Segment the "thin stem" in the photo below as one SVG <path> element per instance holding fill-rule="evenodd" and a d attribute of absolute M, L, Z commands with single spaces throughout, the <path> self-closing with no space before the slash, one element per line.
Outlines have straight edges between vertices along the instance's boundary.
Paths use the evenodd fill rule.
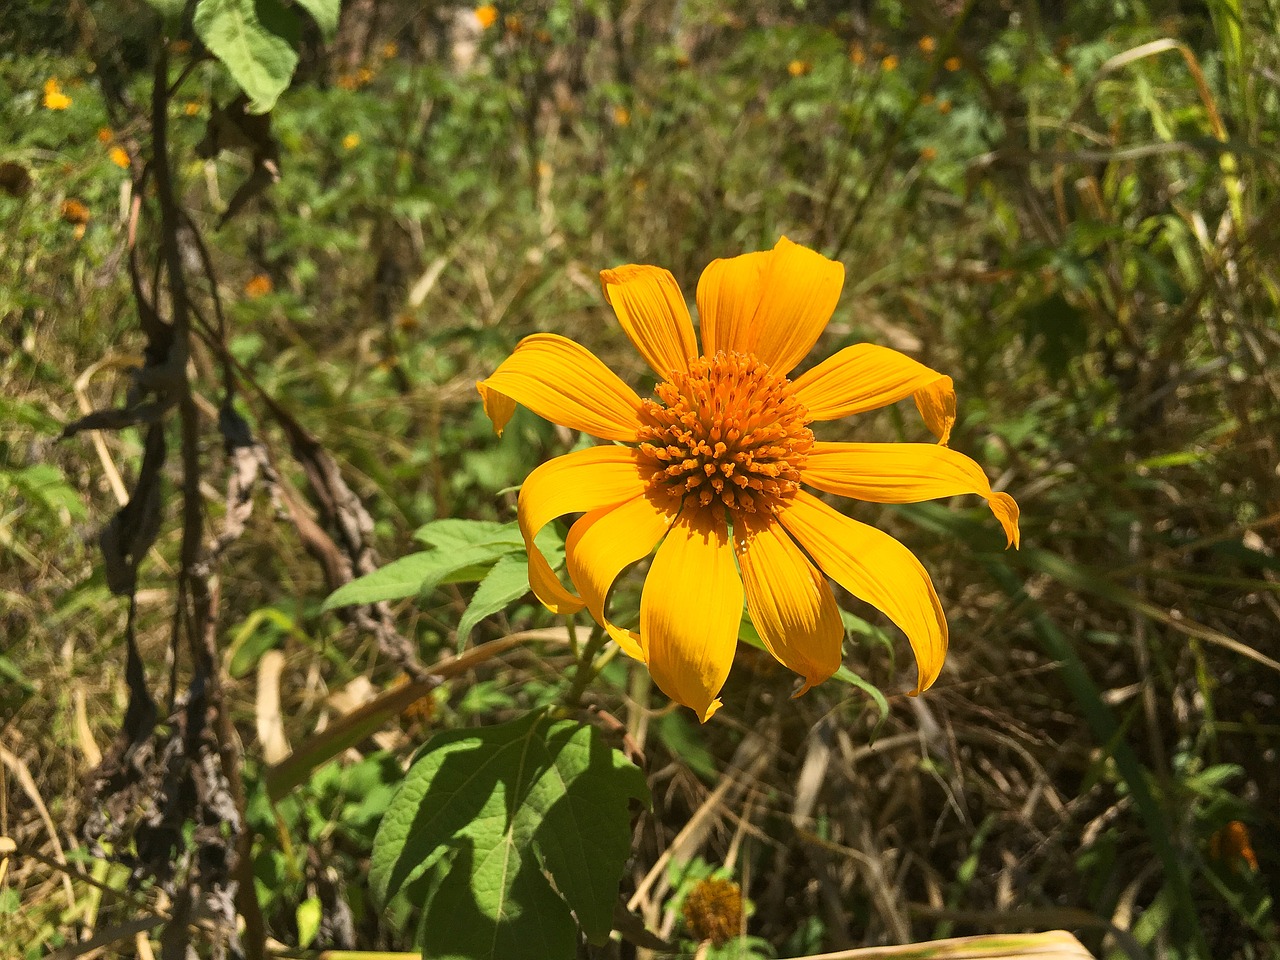
<path fill-rule="evenodd" d="M 607 639 L 604 630 L 599 624 L 595 624 L 590 635 L 581 650 L 578 660 L 572 684 L 565 696 L 566 707 L 573 708 L 578 706 L 587 687 L 597 674 L 598 670 L 594 663 L 595 658 Z"/>

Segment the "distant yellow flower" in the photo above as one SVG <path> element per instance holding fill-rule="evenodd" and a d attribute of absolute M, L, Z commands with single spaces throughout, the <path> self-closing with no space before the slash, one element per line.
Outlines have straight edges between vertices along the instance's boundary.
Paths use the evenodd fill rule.
<path fill-rule="evenodd" d="M 935 101 L 935 94 L 927 92 L 922 94 L 919 101 L 921 105 L 926 106 L 932 105 Z"/>
<path fill-rule="evenodd" d="M 879 57 L 884 55 L 887 50 L 887 45 L 882 41 L 876 41 L 872 44 L 871 51 L 873 55 Z"/>
<path fill-rule="evenodd" d="M 105 145 L 113 142 L 114 138 L 114 133 L 109 127 L 103 127 L 98 130 L 96 135 L 98 142 Z"/>
<path fill-rule="evenodd" d="M 1259 868 L 1257 856 L 1251 844 L 1251 839 L 1247 826 L 1239 820 L 1233 820 L 1211 835 L 1209 843 L 1209 855 L 1211 859 L 1226 862 L 1233 871 L 1238 870 L 1242 863 L 1255 873 Z"/>
<path fill-rule="evenodd" d="M 921 160 L 926 162 L 934 160 L 937 156 L 937 152 L 935 148 L 931 146 L 926 146 L 921 151 L 920 156 Z"/>
<path fill-rule="evenodd" d="M 343 148 L 348 151 L 353 150 L 360 145 L 361 139 L 359 135 L 355 133 L 349 133 L 343 138 L 342 143 Z"/>
<path fill-rule="evenodd" d="M 540 28 L 534 31 L 534 37 L 536 41 L 542 44 L 551 44 L 553 41 L 553 36 L 548 30 Z"/>
<path fill-rule="evenodd" d="M 497 21 L 499 14 L 496 6 L 489 4 L 485 4 L 474 9 L 473 13 L 481 28 L 485 30 L 489 29 Z"/>
<path fill-rule="evenodd" d="M 131 163 L 129 155 L 125 149 L 118 145 L 110 148 L 108 155 L 112 163 L 123 169 L 128 169 Z"/>
<path fill-rule="evenodd" d="M 190 52 L 192 45 L 189 40 L 172 40 L 169 45 L 169 48 L 172 53 L 181 55 Z"/>
<path fill-rule="evenodd" d="M 890 54 L 881 60 L 881 67 L 884 71 L 889 72 L 896 70 L 899 65 L 899 59 L 897 55 Z"/>
<path fill-rule="evenodd" d="M 90 211 L 86 204 L 76 198 L 69 198 L 62 201 L 60 208 L 60 212 L 63 220 L 69 223 L 80 225 L 86 224 L 90 218 Z"/>
<path fill-rule="evenodd" d="M 184 103 L 183 110 L 184 115 L 191 117 L 197 116 L 201 111 L 201 104 L 196 101 L 188 101 Z"/>
<path fill-rule="evenodd" d="M 615 105 L 612 111 L 612 117 L 614 124 L 620 127 L 624 127 L 629 126 L 631 119 L 631 114 L 627 107 L 620 105 Z"/>
<path fill-rule="evenodd" d="M 950 56 L 944 62 L 944 66 L 947 71 L 952 72 L 958 71 L 962 65 L 962 61 L 960 57 L 956 56 Z"/>
<path fill-rule="evenodd" d="M 859 66 L 865 63 L 866 57 L 866 53 L 861 43 L 854 42 L 850 49 L 849 58 L 852 63 Z"/>
<path fill-rule="evenodd" d="M 370 67 L 364 66 L 357 69 L 356 77 L 358 84 L 362 86 L 369 84 L 372 80 L 374 76 L 374 72 Z"/>
<path fill-rule="evenodd" d="M 384 59 L 393 59 L 397 57 L 399 52 L 398 45 L 395 41 L 388 41 L 381 47 L 381 54 Z"/>
<path fill-rule="evenodd" d="M 523 32 L 523 22 L 519 15 L 515 14 L 509 14 L 504 19 L 504 26 L 506 30 L 514 36 L 520 36 Z"/>
<path fill-rule="evenodd" d="M 254 299 L 267 295 L 273 291 L 273 283 L 270 277 L 262 272 L 254 276 L 245 284 L 244 292 L 247 297 Z"/>
<path fill-rule="evenodd" d="M 948 99 L 938 100 L 937 107 L 938 112 L 945 115 L 950 113 L 952 109 L 952 102 Z"/>
<path fill-rule="evenodd" d="M 44 85 L 43 106 L 47 109 L 57 111 L 65 110 L 73 104 L 70 97 L 63 93 L 59 81 L 55 78 L 49 78 Z"/>
<path fill-rule="evenodd" d="M 920 37 L 917 43 L 920 50 L 926 54 L 934 52 L 936 48 L 936 41 L 932 36 L 927 35 Z"/>
<path fill-rule="evenodd" d="M 518 522 L 528 550 L 530 583 L 536 596 L 553 612 L 566 615 L 585 608 L 625 653 L 646 663 L 658 688 L 706 721 L 715 711 L 734 656 L 744 598 L 752 624 L 773 656 L 803 678 L 798 696 L 840 667 L 843 626 L 827 576 L 882 611 L 905 632 L 917 659 L 919 693 L 938 678 L 949 637 L 940 602 L 922 564 L 895 538 L 837 512 L 801 486 L 878 503 L 903 503 L 973 492 L 985 498 L 1013 546 L 1019 542 L 1018 507 L 1009 494 L 993 492 L 979 464 L 945 446 L 956 414 L 952 380 L 896 351 L 865 343 L 845 348 L 792 381 L 789 376 L 821 335 L 837 303 L 844 279 L 844 266 L 783 237 L 772 250 L 712 261 L 697 287 L 702 353 L 684 297 L 672 274 L 656 266 L 630 265 L 601 272 L 602 288 L 622 327 L 659 379 L 653 398 L 643 400 L 596 356 L 572 340 L 546 333 L 526 337 L 491 376 L 477 384 L 486 411 L 500 436 L 518 404 L 557 424 L 610 442 L 555 458 L 529 473 L 518 496 Z M 809 425 L 885 406 L 910 396 L 939 442 L 879 444 L 818 442 Z M 616 626 L 606 614 L 606 599 L 618 574 L 656 549 L 640 600 L 638 632 Z M 553 571 L 534 539 L 552 519 L 581 512 L 568 535 L 565 560 L 575 594 Z"/>
<path fill-rule="evenodd" d="M 812 70 L 812 64 L 807 61 L 796 59 L 789 62 L 787 68 L 788 73 L 793 77 L 799 77 L 809 74 Z"/>
<path fill-rule="evenodd" d="M 691 59 L 688 53 L 681 51 L 675 56 L 675 63 L 678 68 L 688 68 L 691 64 Z"/>

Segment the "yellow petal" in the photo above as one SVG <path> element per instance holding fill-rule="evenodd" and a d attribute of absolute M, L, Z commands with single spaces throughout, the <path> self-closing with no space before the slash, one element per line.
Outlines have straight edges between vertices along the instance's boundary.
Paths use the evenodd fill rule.
<path fill-rule="evenodd" d="M 641 495 L 646 488 L 639 467 L 639 454 L 633 449 L 616 446 L 599 446 L 577 451 L 546 462 L 529 474 L 521 488 L 518 500 L 518 520 L 528 554 L 530 586 L 539 600 L 554 613 L 567 615 L 583 608 L 585 602 L 565 588 L 533 541 L 541 529 L 553 519 L 570 512 L 586 512 L 623 503 Z"/>
<path fill-rule="evenodd" d="M 667 507 L 648 496 L 641 496 L 620 505 L 603 507 L 586 514 L 573 525 L 566 541 L 567 568 L 590 613 L 629 656 L 644 661 L 638 633 L 620 628 L 607 619 L 605 607 L 610 587 L 623 569 L 648 555 L 663 536 L 674 519 L 678 503 Z"/>
<path fill-rule="evenodd" d="M 940 445 L 913 443 L 874 444 L 816 442 L 801 472 L 800 481 L 826 492 L 877 503 L 910 503 L 962 494 L 975 494 L 983 496 L 1006 532 L 1008 545 L 1020 546 L 1019 508 L 1011 495 L 993 492 L 980 466 L 967 456 Z"/>
<path fill-rule="evenodd" d="M 785 376 L 810 350 L 828 323 L 837 303 L 844 281 L 844 265 L 783 237 L 771 252 L 761 283 L 761 300 L 751 325 L 753 337 L 752 352 L 767 363 L 774 373 Z"/>
<path fill-rule="evenodd" d="M 518 402 L 546 420 L 608 440 L 637 441 L 641 403 L 636 393 L 590 351 L 573 341 L 554 334 L 536 334 L 525 338 L 491 376 L 477 384 L 485 409 L 500 437 Z"/>
<path fill-rule="evenodd" d="M 697 346 L 689 311 L 681 290 L 670 272 L 661 268 L 645 265 L 628 265 L 600 272 L 605 299 L 612 305 L 622 327 L 638 350 L 661 379 L 668 379 L 673 371 L 687 371 L 689 360 L 697 356 Z"/>
<path fill-rule="evenodd" d="M 734 655 L 743 602 L 743 588 L 735 564 L 724 518 L 692 504 L 683 510 L 656 553 L 641 596 L 640 644 L 654 681 L 667 696 L 693 709 L 703 723 L 722 705 L 717 696 L 728 675 Z"/>
<path fill-rule="evenodd" d="M 938 598 L 926 570 L 908 549 L 884 532 L 841 515 L 811 495 L 800 490 L 778 514 L 779 520 L 825 573 L 857 597 L 880 609 L 905 633 L 913 649 L 918 667 L 918 680 L 912 696 L 928 688 L 937 679 L 948 647 L 948 627 Z"/>
<path fill-rule="evenodd" d="M 750 253 L 731 258 L 714 260 L 704 270 L 699 280 L 696 295 L 703 351 L 708 358 L 720 351 L 750 352 L 754 345 L 752 322 L 761 300 L 763 277 L 772 251 Z"/>
<path fill-rule="evenodd" d="M 796 379 L 794 385 L 797 399 L 808 409 L 808 421 L 832 420 L 882 407 L 914 394 L 919 409 L 929 429 L 945 445 L 955 418 L 955 394 L 951 379 L 894 350 L 871 344 L 855 344 L 834 354 Z"/>
<path fill-rule="evenodd" d="M 746 515 L 736 520 L 733 534 L 751 620 L 764 643 L 776 659 L 805 679 L 796 697 L 831 676 L 840 665 L 844 630 L 836 602 L 826 579 L 805 556 L 788 534 L 771 518 L 765 520 L 753 515 Z"/>

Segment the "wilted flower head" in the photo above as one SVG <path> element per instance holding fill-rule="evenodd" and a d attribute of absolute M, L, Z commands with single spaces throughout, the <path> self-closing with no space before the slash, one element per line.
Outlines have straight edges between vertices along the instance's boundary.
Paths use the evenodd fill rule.
<path fill-rule="evenodd" d="M 723 878 L 709 877 L 698 882 L 687 894 L 682 907 L 682 913 L 692 938 L 701 941 L 709 941 L 718 947 L 739 934 L 742 928 L 743 910 L 743 900 L 739 884 Z"/>

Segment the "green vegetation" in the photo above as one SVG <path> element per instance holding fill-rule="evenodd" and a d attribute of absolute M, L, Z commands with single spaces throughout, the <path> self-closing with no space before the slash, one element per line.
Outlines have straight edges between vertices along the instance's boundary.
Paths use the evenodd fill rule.
<path fill-rule="evenodd" d="M 1280 7 L 1261 3 L 887 4 L 863 16 L 840 4 L 541 0 L 478 11 L 389 0 L 198 0 L 21 0 L 0 24 L 0 957 L 73 956 L 99 941 L 122 956 L 220 955 L 232 929 L 249 957 L 330 949 L 484 956 L 482 920 L 432 941 L 432 919 L 518 907 L 502 936 L 548 957 L 694 956 L 700 935 L 681 910 L 699 881 L 740 886 L 739 938 L 704 947 L 709 957 L 785 957 L 970 934 L 1069 929 L 1098 957 L 1280 957 L 1280 166 Z M 906 507 L 841 504 L 906 543 L 930 571 L 949 615 L 952 647 L 940 681 L 919 699 L 903 636 L 876 611 L 847 597 L 845 669 L 802 697 L 747 624 L 720 711 L 706 726 L 668 700 L 581 615 L 566 624 L 530 595 L 515 492 L 531 468 L 581 441 L 521 409 L 497 439 L 473 386 L 534 331 L 572 336 L 645 393 L 654 382 L 603 302 L 597 271 L 633 261 L 670 267 L 688 295 L 709 260 L 771 247 L 782 234 L 844 262 L 848 280 L 815 358 L 862 340 L 896 348 L 955 378 L 960 407 L 951 442 L 1022 505 L 1022 550 L 1012 551 L 977 498 Z M 907 404 L 831 424 L 825 440 L 929 440 Z M 439 801 L 447 822 L 400 830 L 412 797 L 448 791 L 440 771 L 475 767 L 496 784 Z M 638 578 L 623 578 L 611 603 L 622 622 L 639 608 Z M 520 871 L 494 883 L 474 853 L 497 851 Z M 563 523 L 539 542 L 554 564 L 563 554 Z"/>

